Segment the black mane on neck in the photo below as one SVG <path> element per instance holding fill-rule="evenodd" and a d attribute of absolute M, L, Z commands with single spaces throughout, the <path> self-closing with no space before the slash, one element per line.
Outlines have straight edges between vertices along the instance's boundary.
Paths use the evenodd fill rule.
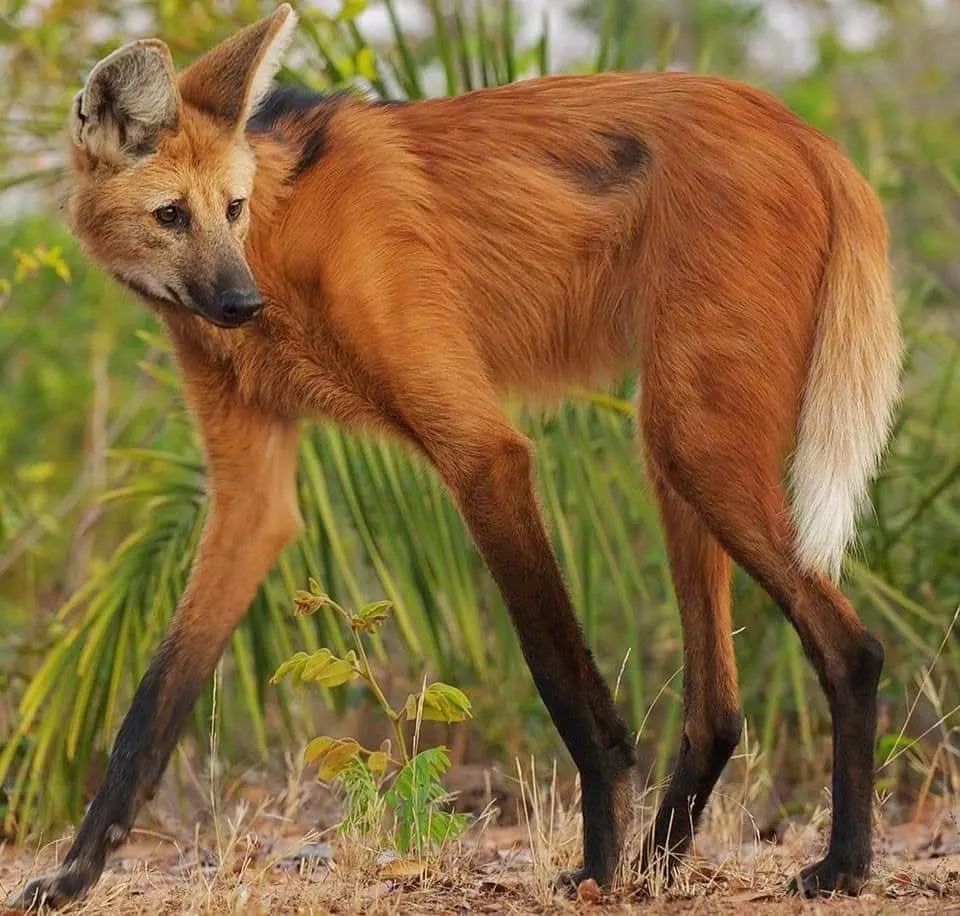
<path fill-rule="evenodd" d="M 288 118 L 307 115 L 333 97 L 331 94 L 323 93 L 300 86 L 276 86 L 269 91 L 247 123 L 247 131 L 254 133 L 267 133 L 277 128 L 279 122 Z"/>
<path fill-rule="evenodd" d="M 247 123 L 247 132 L 255 134 L 275 134 L 298 143 L 300 148 L 299 158 L 289 179 L 294 180 L 316 163 L 323 155 L 327 147 L 327 128 L 330 119 L 339 106 L 350 97 L 346 92 L 323 93 L 298 86 L 278 86 L 269 92 Z"/>

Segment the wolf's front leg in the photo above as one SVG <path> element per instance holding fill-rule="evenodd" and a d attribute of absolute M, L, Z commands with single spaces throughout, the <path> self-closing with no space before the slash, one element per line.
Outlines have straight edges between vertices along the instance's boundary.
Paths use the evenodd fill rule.
<path fill-rule="evenodd" d="M 129 834 L 140 804 L 152 796 L 177 740 L 184 721 L 252 599 L 259 584 L 283 546 L 297 536 L 301 523 L 296 501 L 295 474 L 297 436 L 295 426 L 233 406 L 216 408 L 215 415 L 201 413 L 212 487 L 211 511 L 189 581 L 170 628 L 139 686 L 115 742 L 103 784 L 89 808 L 63 864 L 56 872 L 33 881 L 8 904 L 23 909 L 62 905 L 83 895 L 101 876 L 108 852 L 121 844 Z"/>

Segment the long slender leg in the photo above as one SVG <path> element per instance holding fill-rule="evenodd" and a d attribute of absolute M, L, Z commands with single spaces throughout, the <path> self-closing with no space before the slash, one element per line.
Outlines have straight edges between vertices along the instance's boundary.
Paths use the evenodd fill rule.
<path fill-rule="evenodd" d="M 564 880 L 574 886 L 587 876 L 607 885 L 615 875 L 630 805 L 634 748 L 622 719 L 586 645 L 545 530 L 534 492 L 529 444 L 502 420 L 472 441 L 443 438 L 431 433 L 420 440 L 453 492 L 467 524 L 504 597 L 535 684 L 581 776 L 584 841 L 584 868 Z"/>
<path fill-rule="evenodd" d="M 61 905 L 84 894 L 102 874 L 108 852 L 121 844 L 130 832 L 139 806 L 152 795 L 178 738 L 182 724 L 279 550 L 298 533 L 300 522 L 295 493 L 296 427 L 237 407 L 220 406 L 204 425 L 212 491 L 211 511 L 188 584 L 169 629 L 138 688 L 115 742 L 103 783 L 86 814 L 62 866 L 57 872 L 31 882 L 11 905 L 22 908 Z"/>
<path fill-rule="evenodd" d="M 810 307 L 802 284 L 791 281 L 779 288 L 773 274 L 762 274 L 770 282 L 746 284 L 744 271 L 720 269 L 718 260 L 693 279 L 679 277 L 670 301 L 650 306 L 644 342 L 640 407 L 647 452 L 675 492 L 703 520 L 712 538 L 770 594 L 797 632 L 826 694 L 833 722 L 833 822 L 827 858 L 803 872 L 796 886 L 803 892 L 858 891 L 869 873 L 871 842 L 871 812 L 877 685 L 884 657 L 881 646 L 864 627 L 843 595 L 822 576 L 803 574 L 796 565 L 790 504 L 783 484 L 785 460 L 795 440 L 801 399 L 809 367 Z M 758 316 L 758 326 L 744 326 L 744 314 Z M 730 275 L 738 277 L 735 291 Z"/>
<path fill-rule="evenodd" d="M 740 739 L 742 721 L 739 706 L 730 606 L 730 558 L 707 530 L 701 518 L 677 494 L 651 463 L 651 474 L 660 509 L 684 637 L 684 725 L 677 762 L 644 851 L 644 870 L 663 869 L 668 879 L 678 863 L 678 858 L 688 847 L 700 817 L 715 784 Z"/>
<path fill-rule="evenodd" d="M 734 455 L 716 455 L 711 463 L 686 463 L 675 455 L 670 462 L 672 484 L 700 513 L 714 537 L 769 593 L 793 625 L 825 691 L 833 722 L 833 817 L 829 846 L 825 858 L 804 870 L 792 886 L 805 896 L 836 891 L 858 894 L 869 874 L 871 855 L 873 776 L 877 686 L 883 662 L 883 646 L 867 631 L 844 596 L 824 576 L 803 574 L 795 566 L 791 547 L 793 536 L 786 496 L 776 463 L 749 466 Z"/>
<path fill-rule="evenodd" d="M 834 756 L 832 781 L 833 815 L 828 850 L 824 859 L 805 868 L 790 885 L 792 890 L 809 897 L 834 891 L 858 894 L 869 876 L 872 853 L 872 805 L 874 790 L 874 753 L 877 723 L 877 687 L 884 659 L 883 645 L 865 629 L 842 594 L 826 579 L 805 580 L 801 598 L 793 607 L 793 621 L 827 696 L 832 716 Z"/>

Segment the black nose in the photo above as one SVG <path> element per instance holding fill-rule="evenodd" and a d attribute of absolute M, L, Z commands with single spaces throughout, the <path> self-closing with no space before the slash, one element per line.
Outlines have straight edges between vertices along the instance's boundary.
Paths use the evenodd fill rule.
<path fill-rule="evenodd" d="M 220 308 L 223 318 L 230 323 L 241 324 L 255 317 L 262 307 L 263 303 L 260 293 L 256 288 L 229 288 L 220 293 Z"/>

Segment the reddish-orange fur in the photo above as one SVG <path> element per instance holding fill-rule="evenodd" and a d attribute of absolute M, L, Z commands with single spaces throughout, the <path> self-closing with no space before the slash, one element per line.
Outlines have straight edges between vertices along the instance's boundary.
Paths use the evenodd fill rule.
<path fill-rule="evenodd" d="M 855 463 L 835 492 L 852 500 L 875 461 L 894 393 L 898 337 L 886 283 L 886 236 L 882 213 L 870 190 L 834 145 L 763 92 L 725 80 L 674 73 L 559 77 L 405 106 L 329 99 L 310 111 L 281 114 L 269 131 L 243 131 L 256 75 L 288 16 L 280 13 L 197 62 L 179 82 L 177 129 L 161 133 L 148 158 L 106 172 L 78 145 L 71 211 L 75 231 L 95 257 L 119 274 L 146 259 L 154 283 L 213 273 L 217 258 L 245 256 L 266 304 L 256 321 L 225 331 L 173 302 L 146 294 L 170 328 L 190 405 L 203 433 L 210 470 L 212 518 L 170 637 L 134 703 L 162 737 L 159 749 L 144 749 L 150 734 L 125 723 L 117 745 L 150 761 L 133 771 L 117 762 L 60 874 L 28 889 L 22 900 L 69 899 L 96 879 L 105 851 L 128 831 L 138 798 L 149 793 L 173 744 L 177 715 L 193 698 L 278 550 L 300 530 L 294 483 L 297 421 L 311 415 L 399 437 L 429 460 L 447 483 L 511 610 L 533 677 L 582 775 L 587 875 L 608 882 L 616 866 L 626 817 L 632 744 L 585 646 L 536 506 L 528 444 L 500 407 L 505 394 L 555 398 L 570 384 L 602 382 L 630 368 L 640 373 L 639 414 L 651 477 L 659 501 L 685 635 L 685 725 L 680 757 L 647 852 L 672 867 L 741 733 L 729 590 L 731 558 L 747 568 L 792 620 L 828 694 L 835 723 L 834 830 L 827 858 L 803 874 L 800 890 L 860 889 L 869 865 L 872 714 L 882 652 L 841 595 L 799 545 L 783 480 L 795 446 L 807 472 L 822 452 L 829 467 Z M 136 201 L 171 194 L 171 175 L 195 218 L 188 251 L 161 233 Z M 226 227 L 221 208 L 253 174 L 249 222 Z M 827 427 L 840 414 L 854 424 L 838 441 Z M 863 397 L 847 403 L 836 392 L 848 381 Z M 304 166 L 304 149 L 317 138 L 317 154 Z"/>
<path fill-rule="evenodd" d="M 771 386 L 783 436 L 774 446 L 782 453 L 792 436 L 816 318 L 815 299 L 829 236 L 827 207 L 814 164 L 818 157 L 835 154 L 832 146 L 759 92 L 744 86 L 680 74 L 553 79 L 519 84 L 473 95 L 392 108 L 353 102 L 341 104 L 328 121 L 329 149 L 321 163 L 288 188 L 272 164 L 285 153 L 274 140 L 252 140 L 258 163 L 248 257 L 267 300 L 266 328 L 220 333 L 190 318 L 175 321 L 175 333 L 230 361 L 243 396 L 288 416 L 320 411 L 345 422 L 388 422 L 391 411 L 420 412 L 421 406 L 394 389 L 446 365 L 472 394 L 550 393 L 571 382 L 602 379 L 644 360 L 659 321 L 682 322 L 699 331 L 702 319 L 711 321 L 710 336 L 674 334 L 677 346 L 707 346 L 720 366 L 758 354 L 765 364 L 745 382 Z M 610 155 L 604 134 L 639 130 L 652 155 L 649 167 L 622 186 L 597 194 L 582 187 L 570 170 L 578 162 L 604 162 Z M 744 381 L 716 379 L 712 364 L 700 381 L 722 402 L 742 403 Z M 358 396 L 343 403 L 344 389 Z"/>

